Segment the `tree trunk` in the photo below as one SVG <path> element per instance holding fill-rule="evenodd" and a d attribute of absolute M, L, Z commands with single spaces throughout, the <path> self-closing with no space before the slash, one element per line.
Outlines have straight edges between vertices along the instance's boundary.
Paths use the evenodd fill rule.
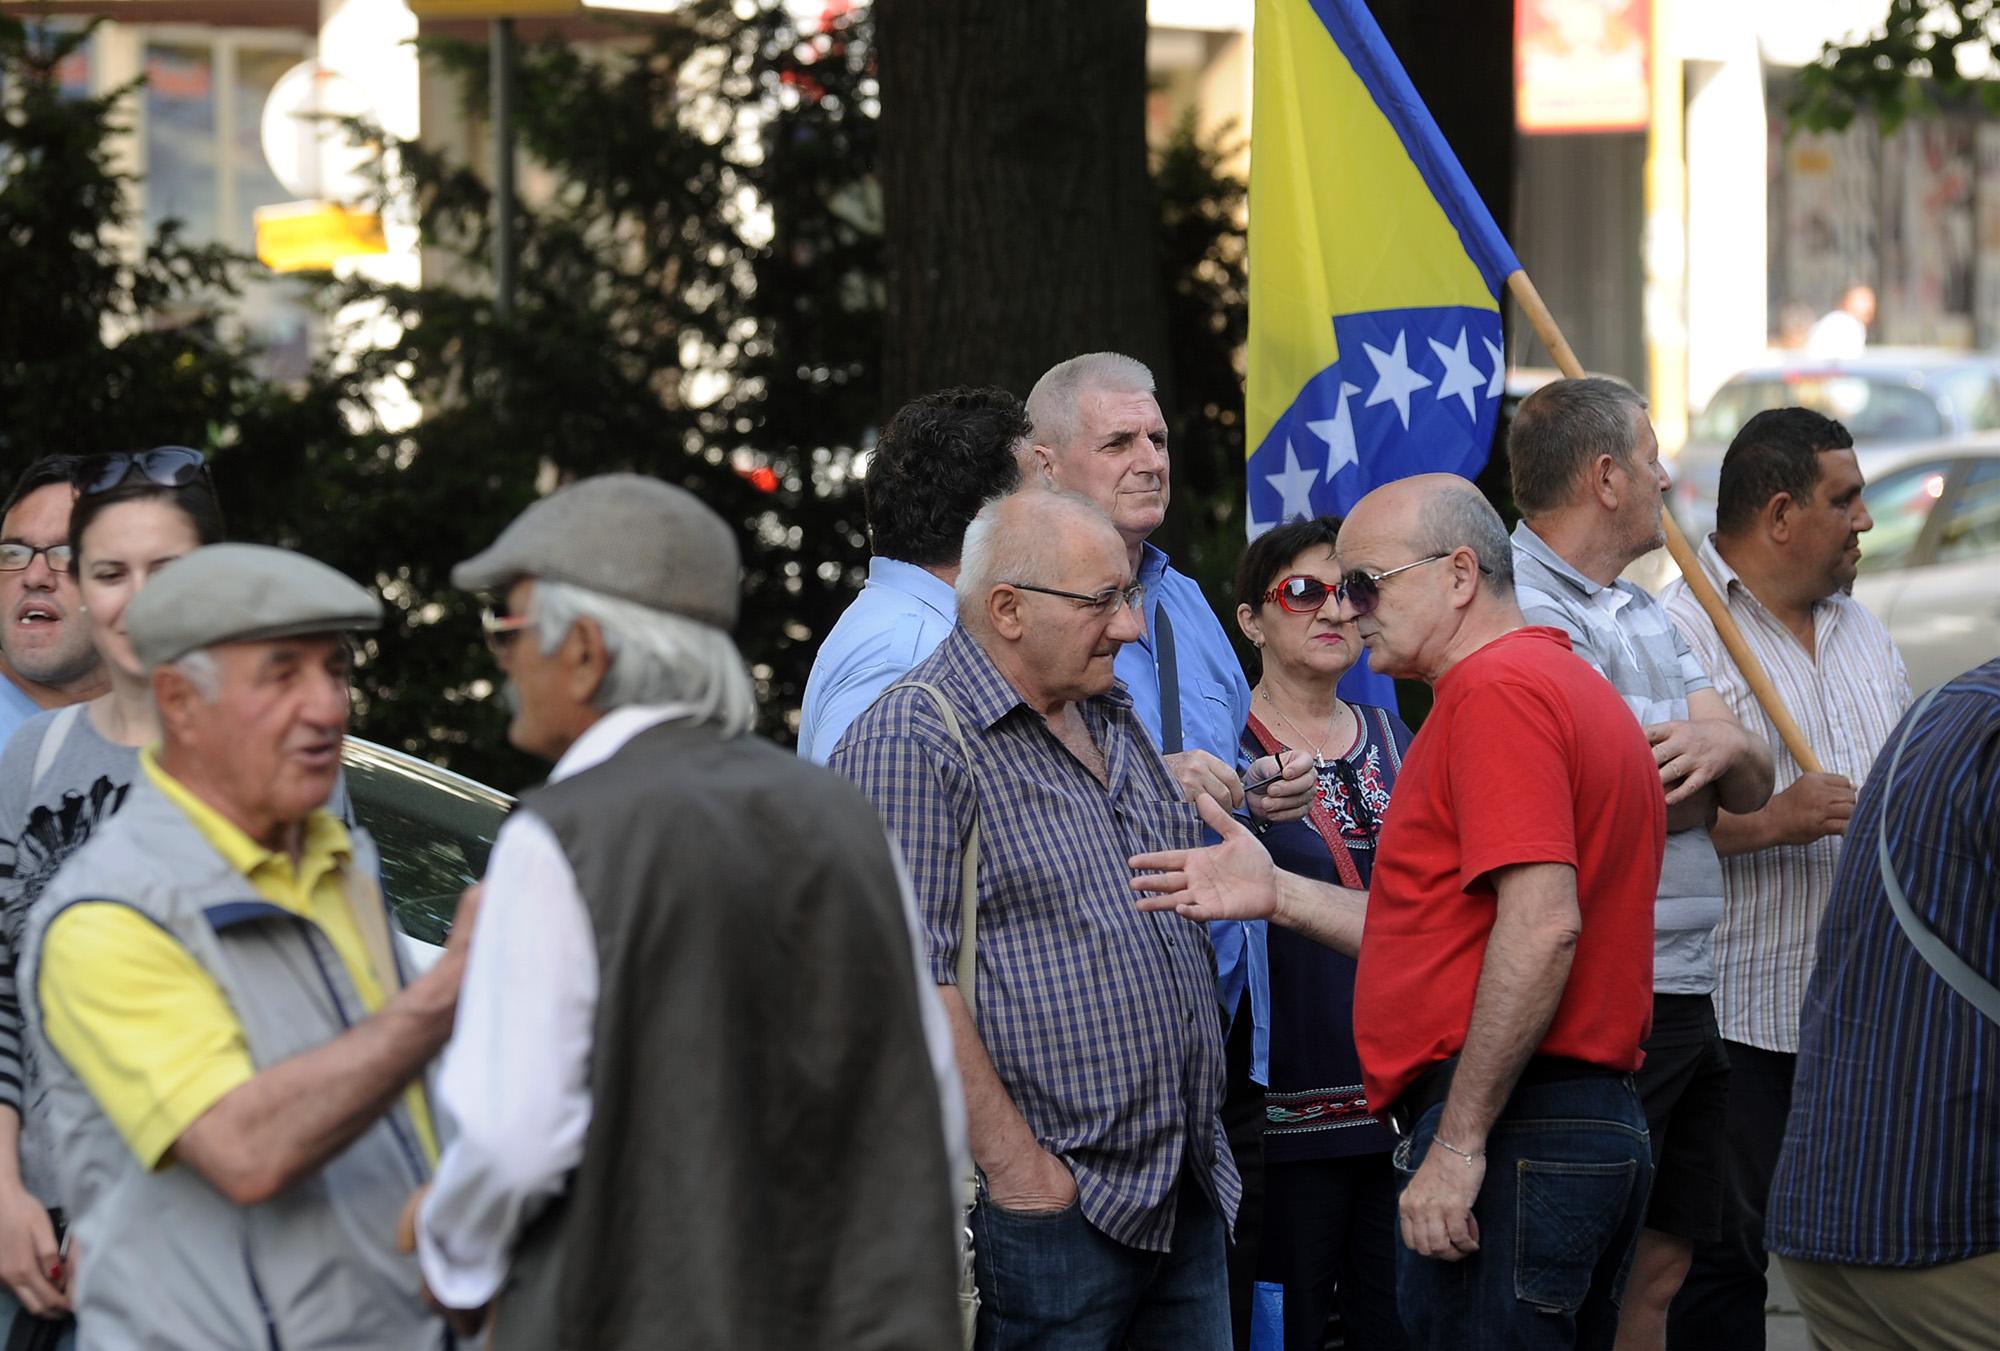
<path fill-rule="evenodd" d="M 887 311 L 882 387 L 887 409 L 925 391 L 960 383 L 1001 385 L 1023 395 L 1049 365 L 1080 352 L 1112 348 L 1140 358 L 1163 375 L 1167 360 L 1166 321 L 1157 260 L 1157 217 L 1146 159 L 1145 0 L 877 0 L 875 15 L 881 91 L 881 176 L 884 196 Z"/>

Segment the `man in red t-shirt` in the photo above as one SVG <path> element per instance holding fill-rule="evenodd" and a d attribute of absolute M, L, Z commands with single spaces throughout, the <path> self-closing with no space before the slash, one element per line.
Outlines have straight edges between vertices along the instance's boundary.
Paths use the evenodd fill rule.
<path fill-rule="evenodd" d="M 1383 829 L 1371 897 L 1274 871 L 1252 835 L 1211 802 L 1201 808 L 1223 844 L 1133 859 L 1144 908 L 1173 908 L 1193 919 L 1267 917 L 1359 956 L 1354 1023 L 1369 1102 L 1403 1133 L 1399 1301 L 1407 1328 L 1420 1346 L 1611 1346 L 1627 1262 L 1644 1213 L 1652 1170 L 1644 1116 L 1630 1080 L 1650 1018 L 1653 907 L 1666 831 L 1655 760 L 1623 700 L 1553 629 L 1526 627 L 1513 596 L 1511 543 L 1497 514 L 1464 478 L 1429 474 L 1373 491 L 1349 514 L 1337 544 L 1342 615 L 1354 618 L 1375 670 L 1430 682 L 1437 702 L 1410 749 Z"/>

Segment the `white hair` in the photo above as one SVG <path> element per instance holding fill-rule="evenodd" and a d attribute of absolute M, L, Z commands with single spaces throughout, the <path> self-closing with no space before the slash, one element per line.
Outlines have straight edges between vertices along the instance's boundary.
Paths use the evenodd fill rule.
<path fill-rule="evenodd" d="M 176 670 L 193 685 L 206 703 L 216 705 L 221 698 L 222 678 L 219 663 L 212 649 L 203 648 L 191 651 L 171 661 L 163 664 Z"/>
<path fill-rule="evenodd" d="M 995 586 L 1006 584 L 1051 585 L 1053 570 L 1065 561 L 1066 550 L 1059 547 L 1077 523 L 1116 535 L 1114 524 L 1100 506 L 1082 495 L 1029 484 L 1015 493 L 988 500 L 967 528 L 961 548 L 960 569 L 955 585 L 959 616 L 969 629 L 983 625 L 988 597 Z"/>
<path fill-rule="evenodd" d="M 719 628 L 571 584 L 537 578 L 531 608 L 542 653 L 553 654 L 578 620 L 588 618 L 597 623 L 612 661 L 610 668 L 594 697 L 594 705 L 607 711 L 634 704 L 679 703 L 693 706 L 697 720 L 717 726 L 728 737 L 748 731 L 756 714 L 754 688 L 734 640 Z"/>
<path fill-rule="evenodd" d="M 1025 404 L 1036 442 L 1055 450 L 1069 447 L 1080 434 L 1079 404 L 1084 395 L 1095 390 L 1118 395 L 1156 393 L 1156 382 L 1149 368 L 1137 359 L 1114 352 L 1093 352 L 1073 357 L 1050 368 L 1035 384 Z"/>

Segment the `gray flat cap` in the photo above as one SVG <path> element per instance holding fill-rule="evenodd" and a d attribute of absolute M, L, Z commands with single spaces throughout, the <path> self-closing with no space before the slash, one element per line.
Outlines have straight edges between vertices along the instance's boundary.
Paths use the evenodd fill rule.
<path fill-rule="evenodd" d="M 736 624 L 740 594 L 740 557 L 734 534 L 721 517 L 691 493 L 651 477 L 620 472 L 580 480 L 529 506 L 487 549 L 453 568 L 452 582 L 463 590 L 499 592 L 524 576 L 559 581 L 729 630 Z"/>
<path fill-rule="evenodd" d="M 164 567 L 131 602 L 126 614 L 127 629 L 136 655 L 148 670 L 214 644 L 377 628 L 381 624 L 382 607 L 372 594 L 331 567 L 297 553 L 259 545 L 227 543 L 201 547 Z"/>

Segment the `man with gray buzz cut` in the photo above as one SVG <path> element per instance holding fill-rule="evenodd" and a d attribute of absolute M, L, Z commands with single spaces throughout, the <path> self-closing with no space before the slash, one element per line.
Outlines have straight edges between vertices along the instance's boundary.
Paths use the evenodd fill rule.
<path fill-rule="evenodd" d="M 414 1239 L 431 1294 L 471 1330 L 500 1295 L 491 1344 L 497 1348 L 821 1345 L 927 1351 L 958 1339 L 951 1151 L 961 1107 L 944 1017 L 918 967 L 898 861 L 870 804 L 849 785 L 748 732 L 755 709 L 749 677 L 731 635 L 739 607 L 739 549 L 731 527 L 690 493 L 646 476 L 614 474 L 579 481 L 532 505 L 486 550 L 453 570 L 456 585 L 505 598 L 506 614 L 485 619 L 513 709 L 511 743 L 555 766 L 501 829 L 488 868 L 481 934 L 439 1080 L 440 1099 L 459 1128 L 429 1193 L 414 1204 Z"/>
<path fill-rule="evenodd" d="M 1692 1260 L 1694 1243 L 1720 1240 L 1723 1210 L 1723 1162 L 1729 1062 L 1716 1021 L 1714 935 L 1723 910 L 1723 870 L 1708 831 L 1718 806 L 1739 814 L 1759 810 L 1770 797 L 1774 769 L 1769 751 L 1737 722 L 1661 603 L 1619 574 L 1663 541 L 1661 505 L 1668 482 L 1642 397 L 1618 381 L 1592 378 L 1557 380 L 1528 395 L 1512 422 L 1508 450 L 1516 500 L 1524 515 L 1513 536 L 1518 596 L 1525 619 L 1567 632 L 1574 651 L 1613 684 L 1643 728 L 1658 763 L 1669 829 L 1656 904 L 1651 1027 L 1635 1082 L 1646 1110 L 1656 1179 L 1620 1314 L 1620 1346 L 1632 1350 L 1665 1345 L 1667 1310 Z"/>

